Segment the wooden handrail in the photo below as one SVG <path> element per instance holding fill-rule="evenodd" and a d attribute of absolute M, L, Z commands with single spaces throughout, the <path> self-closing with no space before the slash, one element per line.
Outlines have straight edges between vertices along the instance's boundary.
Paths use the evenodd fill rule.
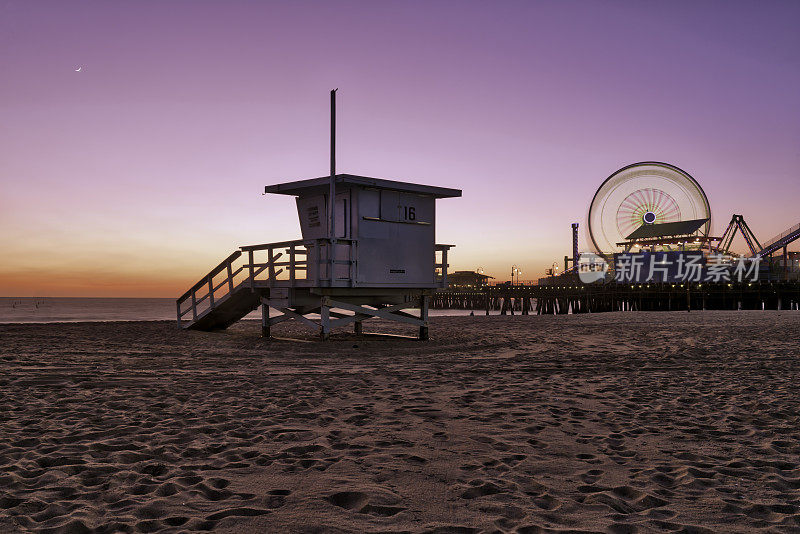
<path fill-rule="evenodd" d="M 251 290 L 256 291 L 256 283 L 262 284 L 266 281 L 271 288 L 281 274 L 287 275 L 293 287 L 299 271 L 308 284 L 338 286 L 344 282 L 354 285 L 357 274 L 357 254 L 354 250 L 358 240 L 321 238 L 308 240 L 296 240 L 256 245 L 244 246 L 231 254 L 176 300 L 177 319 L 180 327 L 188 314 L 192 322 L 207 314 L 238 288 L 249 286 Z M 336 259 L 336 244 L 350 247 L 347 259 Z M 336 268 L 339 264 L 347 267 L 349 281 L 336 278 Z M 442 251 L 446 270 L 446 252 L 453 245 L 436 245 L 436 252 Z M 255 261 L 255 253 L 261 251 L 267 252 L 267 262 L 259 262 Z M 246 260 L 237 267 L 232 264 L 246 252 Z M 234 278 L 244 272 L 244 277 L 238 284 Z M 326 276 L 320 276 L 324 265 L 328 266 Z M 224 272 L 224 279 L 215 280 L 216 276 Z M 191 304 L 184 310 L 184 303 L 191 298 Z M 209 304 L 199 309 L 206 300 Z M 218 298 L 218 291 L 222 295 Z M 269 274 L 264 276 L 265 271 Z"/>
<path fill-rule="evenodd" d="M 210 294 L 208 292 L 201 297 L 195 297 L 193 301 L 193 306 L 181 311 L 179 316 L 181 317 L 194 310 L 201 303 L 208 299 L 210 300 Z M 262 264 L 264 265 L 254 271 L 254 277 L 256 277 L 267 269 L 267 264 Z M 226 279 L 214 288 L 215 291 L 224 285 L 228 284 L 229 279 Z M 235 271 L 235 275 L 246 267 L 250 266 L 245 265 Z M 285 270 L 279 269 L 275 272 L 275 276 L 279 275 Z M 258 263 L 253 266 L 259 265 Z"/>
<path fill-rule="evenodd" d="M 293 241 L 288 241 L 272 243 L 252 245 L 239 247 L 241 251 L 249 251 L 266 250 L 272 248 L 288 247 L 289 246 L 303 244 L 311 244 L 315 240 L 291 240 Z"/>
<path fill-rule="evenodd" d="M 295 261 L 296 253 L 296 245 L 289 246 L 289 261 L 288 263 L 290 279 L 290 285 L 294 287 L 297 267 L 296 260 Z M 306 253 L 307 256 L 307 250 Z"/>
<path fill-rule="evenodd" d="M 268 265 L 269 264 L 264 264 L 257 269 L 252 271 L 253 273 L 251 283 L 255 281 L 255 278 L 265 270 L 267 269 Z"/>
<path fill-rule="evenodd" d="M 226 277 L 224 280 L 217 285 L 213 287 L 213 291 L 215 292 L 225 285 L 229 285 L 232 281 L 232 277 Z M 230 289 L 229 287 L 229 291 L 230 293 Z"/>
<path fill-rule="evenodd" d="M 188 309 L 183 312 L 183 314 L 185 314 L 192 310 L 196 308 L 196 306 L 208 299 L 208 293 L 200 298 L 196 298 L 196 296 L 192 295 L 195 297 L 193 301 L 193 307 L 189 307 Z"/>
<path fill-rule="evenodd" d="M 455 245 L 443 244 L 435 244 L 435 252 L 442 252 L 442 258 L 441 263 L 437 263 L 434 257 L 434 269 L 441 268 L 440 282 L 445 288 L 447 285 L 447 270 L 449 266 L 448 259 L 448 252 L 450 248 L 454 248 Z"/>
<path fill-rule="evenodd" d="M 213 277 L 224 269 L 226 269 L 228 264 L 234 261 L 240 257 L 242 253 L 241 251 L 235 251 L 207 274 L 180 297 L 177 299 L 177 302 L 182 302 L 188 298 L 193 293 L 208 282 L 209 277 Z"/>
<path fill-rule="evenodd" d="M 268 281 L 271 286 L 280 274 L 284 273 L 284 267 L 288 268 L 290 279 L 294 282 L 297 271 L 304 272 L 307 280 L 312 273 L 311 248 L 316 259 L 320 261 L 320 249 L 331 242 L 327 239 L 316 239 L 314 240 L 297 240 L 242 247 L 231 254 L 176 300 L 177 319 L 179 326 L 186 314 L 191 314 L 191 320 L 196 321 L 199 316 L 199 306 L 208 300 L 210 305 L 202 313 L 215 308 L 217 302 L 216 293 L 227 285 L 226 295 L 232 293 L 237 285 L 234 278 L 244 271 L 248 274 L 242 283 L 249 284 L 251 289 L 255 290 L 256 278 L 265 271 L 269 272 Z M 254 253 L 262 250 L 268 252 L 268 262 L 258 264 L 254 259 Z M 233 263 L 245 253 L 249 254 L 246 262 L 234 270 Z M 343 261 L 330 258 L 331 264 L 348 264 L 352 265 L 353 261 Z M 215 283 L 214 277 L 226 270 L 224 279 Z M 191 304 L 185 311 L 182 304 L 191 297 Z M 340 239 L 341 244 L 351 244 L 354 240 Z M 277 261 L 287 255 L 289 261 Z M 205 294 L 197 295 L 205 287 Z"/>
<path fill-rule="evenodd" d="M 244 246 L 240 247 L 240 250 L 245 251 L 250 251 L 263 250 L 300 245 L 312 245 L 320 242 L 325 243 L 329 242 L 329 239 L 325 238 L 317 238 L 319 239 L 285 241 L 281 242 Z M 347 239 L 337 238 L 336 241 L 339 242 L 350 243 L 355 240 Z M 299 249 L 297 252 L 301 252 Z"/>
<path fill-rule="evenodd" d="M 272 265 L 276 266 L 289 266 L 293 265 L 297 267 L 306 265 L 309 262 L 305 261 L 296 261 L 294 262 L 290 261 L 287 261 L 283 262 L 276 262 Z"/>

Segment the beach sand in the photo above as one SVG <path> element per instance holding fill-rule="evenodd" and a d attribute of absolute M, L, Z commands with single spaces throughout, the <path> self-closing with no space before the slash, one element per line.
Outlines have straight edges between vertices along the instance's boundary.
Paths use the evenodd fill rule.
<path fill-rule="evenodd" d="M 62 533 L 183 531 L 254 532 L 756 532 L 800 532 L 800 313 L 770 312 L 615 313 L 561 316 L 435 317 L 429 342 L 336 335 L 330 343 L 261 340 L 258 322 L 242 322 L 224 333 L 184 332 L 167 322 L 0 325 L 0 530 Z M 299 326 L 275 327 L 275 335 L 309 337 Z M 400 326 L 365 322 L 365 330 L 413 332 Z"/>

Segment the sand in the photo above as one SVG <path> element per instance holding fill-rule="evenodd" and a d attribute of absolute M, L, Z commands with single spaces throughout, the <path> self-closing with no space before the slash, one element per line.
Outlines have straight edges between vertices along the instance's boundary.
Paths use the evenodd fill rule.
<path fill-rule="evenodd" d="M 799 313 L 793 312 L 680 312 L 672 313 L 616 313 L 568 316 L 438 317 L 433 320 L 430 342 L 338 336 L 326 344 L 260 340 L 257 323 L 242 323 L 224 333 L 181 332 L 168 322 L 0 325 L 0 426 L 0 530 L 64 533 L 185 531 L 248 532 L 757 532 L 800 532 Z M 286 326 L 275 334 L 302 335 L 303 331 Z"/>

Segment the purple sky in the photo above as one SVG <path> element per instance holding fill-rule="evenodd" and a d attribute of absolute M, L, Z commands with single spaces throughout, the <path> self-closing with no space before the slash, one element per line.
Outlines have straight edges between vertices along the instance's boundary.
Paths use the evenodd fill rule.
<path fill-rule="evenodd" d="M 626 164 L 644 160 L 667 161 L 691 173 L 707 192 L 714 216 L 714 234 L 722 233 L 732 213 L 742 213 L 759 238 L 766 239 L 800 221 L 800 2 L 554 2 L 54 2 L 0 1 L 0 295 L 176 296 L 239 245 L 299 238 L 294 202 L 284 196 L 260 196 L 264 185 L 326 174 L 328 162 L 328 90 L 339 87 L 338 169 L 343 172 L 464 189 L 464 198 L 439 201 L 437 242 L 457 244 L 450 261 L 454 269 L 484 267 L 487 273 L 507 280 L 512 263 L 523 266 L 523 279 L 537 279 L 545 268 L 570 252 L 570 222 L 584 222 L 591 197 L 605 177 Z"/>

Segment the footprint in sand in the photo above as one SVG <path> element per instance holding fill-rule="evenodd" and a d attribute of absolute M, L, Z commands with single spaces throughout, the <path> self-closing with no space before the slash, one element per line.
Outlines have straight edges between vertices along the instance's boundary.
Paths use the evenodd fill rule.
<path fill-rule="evenodd" d="M 471 487 L 461 493 L 461 498 L 466 499 L 474 499 L 480 497 L 502 493 L 505 491 L 503 489 L 493 483 L 480 480 L 474 480 L 470 483 Z"/>
<path fill-rule="evenodd" d="M 548 511 L 553 511 L 557 509 L 561 506 L 561 501 L 554 497 L 546 493 L 539 496 L 533 497 L 532 502 L 539 508 Z"/>
<path fill-rule="evenodd" d="M 345 492 L 340 492 L 330 495 L 327 499 L 330 503 L 341 508 L 348 510 L 360 509 L 367 504 L 369 500 L 369 496 L 365 493 L 354 491 L 343 491 Z"/>
<path fill-rule="evenodd" d="M 205 518 L 209 521 L 216 521 L 227 517 L 236 516 L 251 517 L 256 516 L 260 516 L 272 513 L 271 510 L 243 507 L 238 507 L 217 512 L 210 515 Z"/>
<path fill-rule="evenodd" d="M 379 504 L 372 504 L 369 502 L 370 498 L 366 493 L 355 491 L 345 491 L 330 495 L 326 500 L 332 504 L 346 510 L 354 511 L 359 513 L 385 517 L 391 517 L 407 509 L 406 508 Z"/>
<path fill-rule="evenodd" d="M 601 488 L 597 486 L 586 486 L 579 488 L 579 491 L 590 494 L 583 500 L 583 504 L 602 504 L 621 514 L 631 514 L 654 508 L 659 508 L 667 505 L 669 502 L 659 498 L 645 493 L 630 486 L 620 486 L 612 488 Z M 592 491 L 596 489 L 601 491 Z"/>

